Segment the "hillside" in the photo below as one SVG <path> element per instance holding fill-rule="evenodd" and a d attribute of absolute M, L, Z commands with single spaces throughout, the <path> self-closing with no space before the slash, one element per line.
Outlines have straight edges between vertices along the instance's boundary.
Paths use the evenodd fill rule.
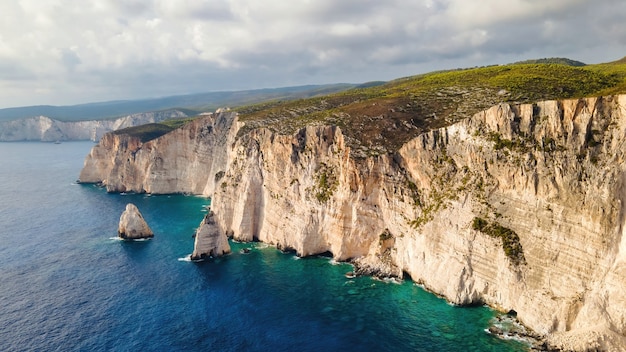
<path fill-rule="evenodd" d="M 53 106 L 45 105 L 0 109 L 0 121 L 6 121 L 35 116 L 44 116 L 61 121 L 77 121 L 109 119 L 132 114 L 153 111 L 158 111 L 176 108 L 183 111 L 190 116 L 202 111 L 212 111 L 223 106 L 238 106 L 272 100 L 289 100 L 333 93 L 348 89 L 356 86 L 351 84 L 331 84 L 327 85 L 313 85 L 266 89 L 235 91 L 214 92 L 138 100 L 102 102 L 67 106 Z"/>
<path fill-rule="evenodd" d="M 535 59 L 527 60 L 516 62 L 516 64 L 561 64 L 571 66 L 586 66 L 586 64 L 582 62 L 565 58 L 543 58 L 541 59 Z"/>
<path fill-rule="evenodd" d="M 146 142 L 159 137 L 195 119 L 195 116 L 190 118 L 186 118 L 172 119 L 156 123 L 150 123 L 126 128 L 114 131 L 112 133 L 117 135 L 126 134 L 136 137 L 142 142 Z"/>
<path fill-rule="evenodd" d="M 266 103 L 237 108 L 241 120 L 247 123 L 241 134 L 261 126 L 286 134 L 310 124 L 329 124 L 341 127 L 355 156 L 377 155 L 397 150 L 407 141 L 420 133 L 451 124 L 501 102 L 514 103 L 526 103 L 544 100 L 585 97 L 626 92 L 626 63 L 622 60 L 605 64 L 578 66 L 546 63 L 516 64 L 434 72 L 395 80 L 382 85 L 346 91 L 325 96 L 277 103 Z"/>

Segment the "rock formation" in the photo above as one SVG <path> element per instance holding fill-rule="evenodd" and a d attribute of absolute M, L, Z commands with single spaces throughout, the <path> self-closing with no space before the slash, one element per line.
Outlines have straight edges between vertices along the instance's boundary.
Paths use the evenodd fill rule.
<path fill-rule="evenodd" d="M 172 193 L 212 194 L 217 183 L 221 180 L 229 164 L 230 147 L 237 133 L 237 116 L 234 112 L 223 111 L 196 119 L 182 128 L 176 129 L 166 135 L 144 143 L 137 138 L 122 134 L 106 134 L 99 143 L 91 151 L 79 176 L 79 182 L 88 183 L 102 183 L 109 192 L 128 192 L 161 194 Z"/>
<path fill-rule="evenodd" d="M 546 337 L 549 345 L 574 350 L 624 350 L 626 344 L 626 140 L 626 95 L 516 105 L 500 104 L 460 122 L 419 135 L 393 153 L 358 158 L 351 151 L 340 128 L 333 126 L 309 126 L 290 136 L 260 127 L 243 129 L 233 113 L 217 114 L 144 144 L 120 136 L 106 135 L 87 157 L 80 181 L 104 183 L 109 191 L 128 191 L 159 193 L 184 192 L 211 195 L 215 231 L 242 241 L 258 240 L 296 251 L 301 257 L 330 251 L 337 260 L 354 260 L 360 272 L 399 276 L 403 273 L 456 304 L 485 303 L 504 311 L 514 310 L 523 323 Z M 193 255 L 210 254 L 198 246 Z"/>
<path fill-rule="evenodd" d="M 103 120 L 75 121 L 61 121 L 49 118 L 45 116 L 40 116 L 3 122 L 0 122 L 0 141 L 42 141 L 47 142 L 56 141 L 87 140 L 98 141 L 105 133 L 120 129 L 149 123 L 160 122 L 168 119 L 188 117 L 183 111 L 175 110 L 169 110 L 167 111 L 139 113 L 115 119 Z"/>
<path fill-rule="evenodd" d="M 129 202 L 126 207 L 120 218 L 118 229 L 118 236 L 123 239 L 137 239 L 152 238 L 154 235 L 152 231 L 135 205 Z"/>
<path fill-rule="evenodd" d="M 194 250 L 191 256 L 191 260 L 198 260 L 207 257 L 217 257 L 231 252 L 230 246 L 228 242 L 228 238 L 215 222 L 214 213 L 209 211 L 201 223 L 195 234 Z"/>

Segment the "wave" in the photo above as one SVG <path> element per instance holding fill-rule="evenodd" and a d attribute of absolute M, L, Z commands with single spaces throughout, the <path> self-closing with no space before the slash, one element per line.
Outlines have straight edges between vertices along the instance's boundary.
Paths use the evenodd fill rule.
<path fill-rule="evenodd" d="M 396 284 L 399 285 L 403 283 L 403 280 L 398 278 L 385 278 L 384 277 L 383 282 Z"/>
<path fill-rule="evenodd" d="M 191 258 L 191 254 L 189 254 L 184 257 L 179 258 L 176 260 L 180 261 L 187 262 L 192 262 Z"/>
<path fill-rule="evenodd" d="M 189 254 L 185 256 L 180 258 L 177 258 L 178 261 L 185 262 L 195 262 L 193 263 L 202 262 L 206 260 L 204 259 L 191 259 L 191 254 Z M 210 258 L 212 258 L 211 256 Z"/>
<path fill-rule="evenodd" d="M 413 285 L 418 287 L 424 290 L 425 291 L 427 291 L 426 287 L 424 286 L 425 285 L 420 283 L 414 282 Z"/>
<path fill-rule="evenodd" d="M 515 341 L 526 344 L 532 347 L 532 343 L 533 339 L 527 336 L 522 336 L 516 333 L 508 332 L 504 331 L 498 332 L 494 332 L 489 329 L 491 328 L 487 328 L 483 330 L 483 331 L 491 335 L 504 340 L 510 340 Z"/>
<path fill-rule="evenodd" d="M 109 237 L 109 240 L 116 241 L 123 241 L 136 242 L 140 242 L 149 241 L 153 239 L 151 238 L 147 238 L 129 239 L 125 239 L 118 237 L 120 236 L 116 236 L 114 237 Z"/>
<path fill-rule="evenodd" d="M 373 280 L 378 281 L 385 283 L 402 284 L 404 280 L 393 277 L 374 277 L 376 276 L 372 277 Z"/>
<path fill-rule="evenodd" d="M 485 332 L 506 340 L 513 340 L 530 343 L 532 339 L 527 329 L 514 317 L 507 315 L 500 315 L 490 320 L 490 328 L 485 329 Z"/>

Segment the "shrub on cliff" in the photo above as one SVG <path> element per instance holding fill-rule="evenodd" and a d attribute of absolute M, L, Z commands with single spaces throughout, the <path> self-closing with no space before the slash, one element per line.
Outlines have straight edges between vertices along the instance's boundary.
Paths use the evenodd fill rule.
<path fill-rule="evenodd" d="M 496 222 L 490 223 L 486 220 L 479 217 L 475 217 L 472 222 L 472 229 L 485 234 L 491 237 L 502 239 L 502 246 L 506 256 L 510 259 L 511 263 L 515 265 L 525 264 L 525 259 L 519 237 L 513 230 L 502 226 Z"/>
<path fill-rule="evenodd" d="M 338 185 L 338 180 L 334 173 L 334 169 L 330 166 L 324 163 L 321 163 L 317 172 L 316 177 L 315 194 L 315 198 L 321 203 L 326 203 L 331 197 Z"/>

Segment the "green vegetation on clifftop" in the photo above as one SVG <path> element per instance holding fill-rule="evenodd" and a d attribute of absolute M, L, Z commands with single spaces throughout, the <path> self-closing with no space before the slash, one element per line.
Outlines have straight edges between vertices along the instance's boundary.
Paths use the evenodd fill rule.
<path fill-rule="evenodd" d="M 131 136 L 138 137 L 141 141 L 143 143 L 159 137 L 173 130 L 182 126 L 188 122 L 193 120 L 197 117 L 190 117 L 192 118 L 175 119 L 164 121 L 160 123 L 151 123 L 117 130 L 112 132 L 114 134 L 126 134 Z"/>
<path fill-rule="evenodd" d="M 543 58 L 541 59 L 534 59 L 517 62 L 515 63 L 518 64 L 561 64 L 571 66 L 586 66 L 586 64 L 582 62 L 565 58 Z"/>
<path fill-rule="evenodd" d="M 397 150 L 408 140 L 426 131 L 451 124 L 496 104 L 504 102 L 517 103 L 526 103 L 544 100 L 582 97 L 626 92 L 626 62 L 618 61 L 608 64 L 577 66 L 548 63 L 524 63 L 434 72 L 395 80 L 385 84 L 353 89 L 331 95 L 285 102 L 273 102 L 243 107 L 236 109 L 241 114 L 240 120 L 246 122 L 246 126 L 240 133 L 259 127 L 266 127 L 281 133 L 292 133 L 309 124 L 327 124 L 339 126 L 347 137 L 347 141 L 355 157 L 362 157 L 380 154 Z"/>

